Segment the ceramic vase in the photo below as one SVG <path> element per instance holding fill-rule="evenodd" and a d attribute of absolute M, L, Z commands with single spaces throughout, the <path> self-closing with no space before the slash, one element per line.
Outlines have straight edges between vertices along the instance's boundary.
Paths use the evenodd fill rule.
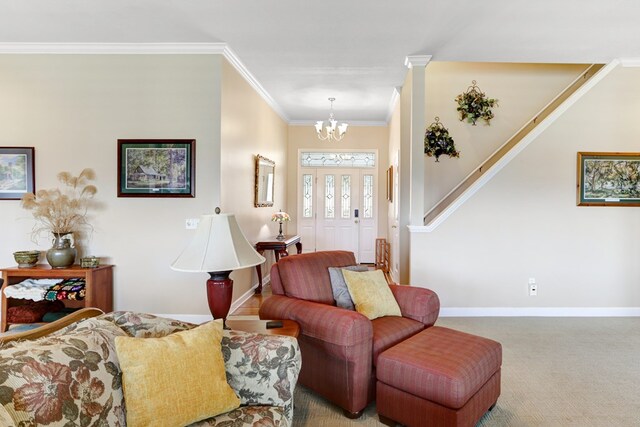
<path fill-rule="evenodd" d="M 53 247 L 47 251 L 46 256 L 48 263 L 54 268 L 65 268 L 70 266 L 74 263 L 77 253 L 76 249 L 71 246 L 71 232 L 64 233 L 54 233 Z"/>

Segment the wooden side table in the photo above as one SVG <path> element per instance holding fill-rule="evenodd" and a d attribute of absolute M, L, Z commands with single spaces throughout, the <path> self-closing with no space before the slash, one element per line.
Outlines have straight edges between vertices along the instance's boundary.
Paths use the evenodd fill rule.
<path fill-rule="evenodd" d="M 293 337 L 297 337 L 300 331 L 299 324 L 292 320 L 279 320 L 275 322 L 282 322 L 282 327 L 271 328 L 267 329 L 267 324 L 268 320 L 251 320 L 233 319 L 232 317 L 226 319 L 226 324 L 227 328 L 248 332 L 272 335 L 281 335 Z"/>
<path fill-rule="evenodd" d="M 274 238 L 258 242 L 255 245 L 256 251 L 262 256 L 266 250 L 274 250 L 275 262 L 278 262 L 280 257 L 289 256 L 287 248 L 295 244 L 297 250 L 297 254 L 301 254 L 302 250 L 301 237 L 298 235 L 287 235 L 283 240 L 279 240 L 274 237 Z M 261 294 L 263 283 L 262 277 L 261 264 L 256 265 L 259 284 L 255 292 L 257 294 Z"/>
<path fill-rule="evenodd" d="M 56 278 L 60 279 L 77 278 L 85 278 L 85 298 L 81 300 L 61 300 L 66 307 L 73 308 L 95 307 L 100 309 L 106 313 L 112 311 L 113 303 L 113 265 L 101 265 L 95 268 L 81 268 L 78 264 L 65 268 L 53 268 L 46 264 L 40 264 L 33 267 L 25 268 L 13 267 L 1 269 L 4 282 L 2 289 L 0 312 L 1 316 L 0 325 L 0 332 L 5 332 L 10 325 L 7 321 L 7 309 L 15 305 L 22 305 L 25 300 L 7 298 L 4 293 L 5 288 L 16 284 L 28 278 Z"/>

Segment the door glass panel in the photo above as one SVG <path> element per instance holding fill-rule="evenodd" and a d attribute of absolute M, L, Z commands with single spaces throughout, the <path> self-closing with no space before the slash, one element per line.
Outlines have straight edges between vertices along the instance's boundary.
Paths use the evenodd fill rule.
<path fill-rule="evenodd" d="M 300 157 L 300 163 L 302 167 L 322 167 L 355 168 L 371 168 L 375 167 L 375 152 L 301 152 Z"/>
<path fill-rule="evenodd" d="M 374 192 L 373 183 L 373 175 L 366 174 L 363 178 L 363 218 L 373 218 L 373 196 Z"/>
<path fill-rule="evenodd" d="M 342 175 L 342 182 L 341 213 L 341 218 L 350 218 L 351 208 L 351 175 Z"/>
<path fill-rule="evenodd" d="M 335 179 L 334 175 L 325 175 L 325 218 L 332 219 L 330 218 L 335 218 Z"/>
<path fill-rule="evenodd" d="M 310 174 L 303 174 L 303 218 L 311 218 L 313 214 L 313 176 Z"/>

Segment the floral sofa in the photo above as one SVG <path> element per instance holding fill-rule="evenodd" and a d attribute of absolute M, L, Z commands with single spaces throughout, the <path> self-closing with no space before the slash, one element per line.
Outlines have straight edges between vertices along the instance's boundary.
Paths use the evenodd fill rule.
<path fill-rule="evenodd" d="M 126 404 L 123 396 L 121 374 L 114 343 L 115 336 L 161 337 L 197 326 L 188 323 L 133 312 L 114 312 L 82 320 L 36 340 L 21 340 L 6 342 L 0 346 L 0 426 L 28 427 L 39 426 L 92 426 L 117 427 L 126 425 Z M 241 406 L 237 409 L 196 423 L 191 426 L 291 426 L 293 413 L 293 394 L 301 366 L 300 352 L 296 339 L 284 336 L 264 335 L 235 331 L 225 331 L 222 341 L 222 351 L 228 383 L 241 400 Z"/>

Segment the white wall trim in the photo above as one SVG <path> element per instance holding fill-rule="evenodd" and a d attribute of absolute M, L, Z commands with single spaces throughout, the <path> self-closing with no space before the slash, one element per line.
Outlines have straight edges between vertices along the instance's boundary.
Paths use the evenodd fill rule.
<path fill-rule="evenodd" d="M 212 320 L 213 318 L 211 314 L 205 314 L 201 315 L 195 314 L 154 314 L 155 316 L 179 320 L 181 321 L 199 324 Z M 256 282 L 252 287 L 235 301 L 231 305 L 230 312 L 229 310 L 230 315 L 248 300 L 255 294 L 255 289 L 259 286 Z M 263 278 L 263 283 L 270 283 L 270 275 L 268 275 Z"/>
<path fill-rule="evenodd" d="M 364 126 L 373 127 L 384 127 L 388 125 L 388 122 L 382 121 L 346 121 L 349 125 L 349 127 L 366 127 Z M 288 125 L 295 126 L 309 126 L 313 127 L 316 123 L 316 121 L 310 120 L 290 120 Z"/>
<path fill-rule="evenodd" d="M 410 55 L 405 57 L 405 61 L 404 64 L 407 68 L 411 68 L 414 66 L 426 66 L 430 61 L 432 57 L 431 55 Z"/>
<path fill-rule="evenodd" d="M 410 233 L 425 232 L 432 232 L 487 183 L 503 168 L 508 164 L 542 133 L 546 129 L 559 118 L 573 105 L 614 69 L 620 64 L 620 60 L 615 59 L 601 69 L 587 82 L 577 90 L 543 120 L 515 146 L 499 160 L 476 181 L 459 197 L 429 224 L 424 226 L 409 226 Z"/>
<path fill-rule="evenodd" d="M 443 307 L 440 311 L 440 317 L 640 317 L 640 307 Z"/>
<path fill-rule="evenodd" d="M 640 67 L 640 58 L 620 58 L 620 62 L 623 67 Z"/>
<path fill-rule="evenodd" d="M 289 119 L 282 109 L 251 73 L 227 43 L 0 43 L 0 54 L 219 54 L 223 56 L 276 113 L 284 121 L 288 123 Z"/>
<path fill-rule="evenodd" d="M 640 317 L 640 307 L 444 307 L 440 309 L 440 317 L 555 317 Z M 175 319 L 182 321 L 199 324 L 212 320 L 212 315 L 170 314 L 155 314 L 157 316 Z"/>
<path fill-rule="evenodd" d="M 0 54 L 223 54 L 228 45 L 225 43 L 0 43 Z"/>
<path fill-rule="evenodd" d="M 284 111 L 258 81 L 229 46 L 225 44 L 223 55 L 227 60 L 249 84 L 277 114 L 281 119 L 287 123 L 289 123 L 289 118 Z"/>
<path fill-rule="evenodd" d="M 400 96 L 400 95 L 402 88 L 401 86 L 394 88 L 392 94 L 389 104 L 388 110 L 385 122 L 388 125 L 390 121 L 396 106 L 397 102 L 399 102 Z"/>

